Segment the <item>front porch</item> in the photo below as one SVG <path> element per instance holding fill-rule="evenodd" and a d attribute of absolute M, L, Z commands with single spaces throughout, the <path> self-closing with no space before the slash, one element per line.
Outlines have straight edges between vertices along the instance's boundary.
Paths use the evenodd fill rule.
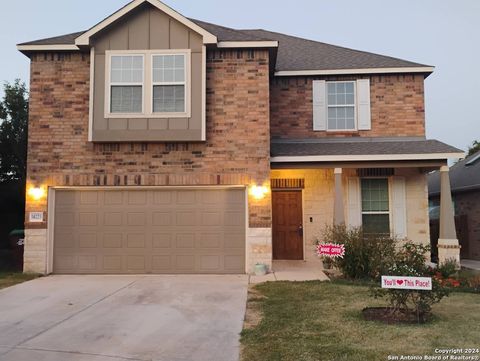
<path fill-rule="evenodd" d="M 311 274 L 312 270 L 322 270 L 322 265 L 315 253 L 314 240 L 327 241 L 322 239 L 322 232 L 326 225 L 343 224 L 354 227 L 367 227 L 373 232 L 386 233 L 400 241 L 409 240 L 419 243 L 430 244 L 430 237 L 428 207 L 427 172 L 440 168 L 443 174 L 442 231 L 439 242 L 439 253 L 441 261 L 453 258 L 459 262 L 459 248 L 454 228 L 451 224 L 453 217 L 449 199 L 448 168 L 441 163 L 410 162 L 406 163 L 399 162 L 363 164 L 359 162 L 334 168 L 330 165 L 318 163 L 304 164 L 283 164 L 273 168 L 271 172 L 272 186 L 272 239 L 273 271 L 275 280 L 281 279 L 283 274 L 287 274 L 290 280 L 302 280 L 304 270 L 306 279 L 319 279 L 323 277 Z"/>

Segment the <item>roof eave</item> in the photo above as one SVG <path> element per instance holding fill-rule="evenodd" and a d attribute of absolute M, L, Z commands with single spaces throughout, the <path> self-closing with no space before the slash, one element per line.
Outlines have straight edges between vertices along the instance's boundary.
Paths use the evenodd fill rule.
<path fill-rule="evenodd" d="M 466 153 L 426 153 L 422 154 L 387 154 L 365 155 L 317 155 L 295 156 L 271 156 L 271 163 L 294 163 L 323 162 L 340 162 L 363 161 L 392 161 L 415 160 L 446 160 L 456 158 L 463 158 Z"/>
<path fill-rule="evenodd" d="M 420 66 L 416 67 L 400 67 L 378 68 L 363 68 L 341 69 L 301 70 L 290 70 L 276 71 L 274 75 L 280 77 L 297 76 L 309 76 L 332 75 L 343 75 L 366 74 L 381 74 L 404 73 L 423 73 L 429 75 L 434 72 L 435 67 L 431 66 Z"/>

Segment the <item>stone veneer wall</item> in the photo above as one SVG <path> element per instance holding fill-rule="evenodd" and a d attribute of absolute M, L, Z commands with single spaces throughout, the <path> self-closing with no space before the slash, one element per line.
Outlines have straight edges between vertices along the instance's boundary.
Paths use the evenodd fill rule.
<path fill-rule="evenodd" d="M 303 191 L 304 239 L 305 257 L 308 262 L 318 259 L 314 252 L 313 241 L 315 237 L 321 237 L 324 226 L 333 224 L 334 186 L 334 169 L 305 169 L 303 170 L 272 170 L 271 179 L 284 178 L 303 178 L 305 182 L 305 187 Z M 395 170 L 395 175 L 406 177 L 406 183 L 407 233 L 408 239 L 428 245 L 430 241 L 429 234 L 428 197 L 426 175 L 415 168 L 400 168 Z M 347 177 L 357 176 L 354 169 L 343 169 L 344 208 L 346 217 L 348 221 L 347 208 Z M 309 222 L 311 216 L 314 222 Z"/>
<path fill-rule="evenodd" d="M 269 84 L 269 52 L 264 50 L 218 50 L 207 53 L 207 143 L 122 143 L 94 144 L 88 142 L 89 90 L 90 59 L 87 53 L 38 53 L 31 57 L 30 109 L 27 184 L 38 186 L 130 186 L 237 185 L 268 184 L 270 171 Z M 26 207 L 26 222 L 25 271 L 45 273 L 46 269 L 47 220 L 48 216 L 46 199 L 38 202 L 28 197 Z M 247 245 L 249 267 L 258 260 L 271 265 L 271 199 L 269 194 L 261 202 L 249 197 L 249 227 Z M 28 222 L 29 211 L 44 212 L 44 223 L 37 224 Z"/>

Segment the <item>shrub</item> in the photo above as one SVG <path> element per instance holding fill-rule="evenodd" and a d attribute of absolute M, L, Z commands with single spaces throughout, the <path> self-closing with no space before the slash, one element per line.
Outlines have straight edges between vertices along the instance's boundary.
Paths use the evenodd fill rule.
<path fill-rule="evenodd" d="M 400 312 L 406 315 L 412 314 L 416 316 L 418 322 L 424 322 L 430 317 L 432 305 L 441 301 L 443 297 L 448 296 L 449 291 L 446 285 L 442 284 L 437 277 L 433 277 L 433 270 L 426 265 L 426 258 L 430 251 L 430 246 L 409 242 L 403 245 L 395 254 L 395 259 L 394 263 L 389 269 L 386 275 L 393 276 L 432 277 L 432 285 L 432 290 L 411 290 L 383 289 L 378 287 L 372 288 L 372 295 L 376 298 L 386 298 L 390 305 L 393 314 Z"/>
<path fill-rule="evenodd" d="M 348 228 L 343 225 L 336 225 L 334 226 L 326 226 L 322 233 L 322 242 L 328 243 L 345 244 L 345 256 L 334 260 L 333 262 L 336 267 L 340 269 L 345 277 L 355 279 L 365 278 L 378 279 L 393 263 L 393 257 L 395 253 L 395 240 L 389 237 L 381 237 L 365 236 L 361 228 Z"/>
<path fill-rule="evenodd" d="M 454 259 L 449 259 L 444 262 L 443 263 L 438 265 L 437 270 L 441 275 L 444 278 L 448 278 L 456 273 L 459 267 L 457 261 Z"/>

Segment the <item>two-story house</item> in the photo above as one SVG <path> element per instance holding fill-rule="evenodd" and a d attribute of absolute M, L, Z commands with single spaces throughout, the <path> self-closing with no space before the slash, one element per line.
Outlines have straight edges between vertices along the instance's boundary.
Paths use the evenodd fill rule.
<path fill-rule="evenodd" d="M 135 0 L 86 31 L 20 44 L 17 48 L 31 59 L 31 71 L 25 257 L 25 270 L 46 273 L 249 273 L 257 262 L 272 266 L 272 260 L 314 260 L 312 240 L 326 224 L 345 224 L 424 243 L 429 243 L 427 172 L 441 168 L 444 209 L 439 243 L 441 258 L 459 256 L 450 202 L 447 159 L 464 156 L 461 151 L 436 140 L 425 140 L 424 81 L 433 71 L 433 67 L 263 30 L 236 30 L 184 17 L 158 0 Z"/>

